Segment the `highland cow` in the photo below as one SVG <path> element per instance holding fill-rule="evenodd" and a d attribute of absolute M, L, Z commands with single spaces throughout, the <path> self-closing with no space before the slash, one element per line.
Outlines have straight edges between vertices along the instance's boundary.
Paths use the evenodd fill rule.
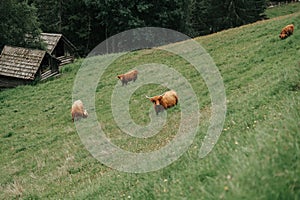
<path fill-rule="evenodd" d="M 288 25 L 282 29 L 282 30 L 279 36 L 281 39 L 284 39 L 293 34 L 294 30 L 294 26 L 295 25 L 291 24 L 289 25 Z"/>
<path fill-rule="evenodd" d="M 152 97 L 145 96 L 154 104 L 154 108 L 155 110 L 157 115 L 159 114 L 157 113 L 164 111 L 164 110 L 174 106 L 177 105 L 178 101 L 178 97 L 175 91 L 173 90 L 171 90 L 164 93 L 164 94 Z"/>
<path fill-rule="evenodd" d="M 88 112 L 84 109 L 83 104 L 81 100 L 76 100 L 73 104 L 71 110 L 72 117 L 72 121 L 82 118 L 84 118 L 88 117 Z"/>
<path fill-rule="evenodd" d="M 124 74 L 118 75 L 117 78 L 119 78 L 121 80 L 122 84 L 122 86 L 127 85 L 127 83 L 131 81 L 135 82 L 137 78 L 138 71 L 137 70 L 134 70 L 130 71 Z"/>

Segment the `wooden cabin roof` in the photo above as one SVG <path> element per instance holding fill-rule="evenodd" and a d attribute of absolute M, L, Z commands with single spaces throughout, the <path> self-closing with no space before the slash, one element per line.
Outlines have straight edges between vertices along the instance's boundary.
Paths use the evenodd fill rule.
<path fill-rule="evenodd" d="M 1 55 L 0 56 L 0 75 L 1 75 L 23 79 L 35 80 L 34 79 L 36 74 L 40 66 L 42 61 L 46 54 L 46 51 L 29 49 L 25 48 L 17 47 L 5 46 L 2 51 Z"/>
<path fill-rule="evenodd" d="M 62 39 L 72 50 L 76 51 L 76 47 L 66 38 L 61 34 L 53 33 L 41 33 L 41 38 L 46 45 L 46 49 L 48 53 L 52 54 L 59 41 Z"/>

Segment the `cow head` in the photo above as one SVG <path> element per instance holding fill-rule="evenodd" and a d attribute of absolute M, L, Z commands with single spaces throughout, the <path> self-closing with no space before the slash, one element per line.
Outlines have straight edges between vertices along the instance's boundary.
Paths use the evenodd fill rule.
<path fill-rule="evenodd" d="M 279 35 L 279 38 L 284 39 L 288 36 L 286 35 L 288 34 L 282 33 Z"/>
<path fill-rule="evenodd" d="M 150 99 L 151 102 L 155 104 L 153 105 L 159 106 L 160 104 L 160 102 L 162 98 L 161 94 L 160 96 L 155 96 L 151 98 Z"/>
<path fill-rule="evenodd" d="M 159 96 L 150 97 L 146 96 L 146 98 L 147 98 L 154 104 L 154 108 L 156 112 L 157 115 L 158 113 L 163 111 L 164 109 L 164 108 L 161 104 L 161 100 L 163 97 L 163 95 L 157 95 Z"/>
<path fill-rule="evenodd" d="M 122 75 L 118 75 L 117 78 L 121 80 L 123 79 L 123 76 Z"/>
<path fill-rule="evenodd" d="M 159 96 L 150 97 L 146 96 L 146 98 L 148 98 L 153 104 L 157 106 L 160 105 L 160 102 L 163 97 L 162 95 L 157 95 Z"/>
<path fill-rule="evenodd" d="M 87 118 L 88 117 L 88 113 L 87 110 L 84 110 L 83 115 L 84 118 Z"/>

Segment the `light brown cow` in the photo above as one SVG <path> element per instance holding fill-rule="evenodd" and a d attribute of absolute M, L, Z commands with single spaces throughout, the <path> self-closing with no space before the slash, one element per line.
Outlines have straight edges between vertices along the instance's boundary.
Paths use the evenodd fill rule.
<path fill-rule="evenodd" d="M 127 83 L 131 81 L 135 82 L 137 78 L 138 71 L 137 70 L 133 70 L 131 71 L 130 71 L 124 74 L 118 75 L 117 78 L 119 78 L 121 80 L 122 84 L 123 87 L 123 85 L 127 85 Z"/>
<path fill-rule="evenodd" d="M 281 39 L 284 39 L 293 34 L 294 30 L 294 26 L 295 25 L 291 24 L 289 25 L 288 25 L 282 29 L 282 30 L 279 36 Z"/>
<path fill-rule="evenodd" d="M 84 109 L 83 104 L 81 100 L 76 100 L 73 104 L 71 110 L 72 117 L 72 121 L 82 118 L 84 118 L 88 117 L 88 112 Z"/>
<path fill-rule="evenodd" d="M 164 111 L 166 109 L 174 106 L 177 105 L 178 101 L 178 97 L 176 92 L 173 90 L 171 90 L 164 93 L 164 94 L 152 97 L 145 96 L 154 104 L 154 108 L 156 112 L 157 115 L 160 112 Z"/>

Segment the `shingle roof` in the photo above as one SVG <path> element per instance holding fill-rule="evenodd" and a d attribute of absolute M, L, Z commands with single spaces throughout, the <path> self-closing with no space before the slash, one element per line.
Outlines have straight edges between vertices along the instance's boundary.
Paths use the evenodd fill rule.
<path fill-rule="evenodd" d="M 0 75 L 19 78 L 23 79 L 27 79 L 34 80 L 36 74 L 47 51 L 29 49 L 18 47 L 5 46 L 2 51 L 1 55 L 0 56 Z"/>
<path fill-rule="evenodd" d="M 44 42 L 46 44 L 46 48 L 48 53 L 52 54 L 52 53 L 57 45 L 60 39 L 63 39 L 65 43 L 73 49 L 76 50 L 76 47 L 68 40 L 61 34 L 51 33 L 41 33 L 41 38 Z"/>

